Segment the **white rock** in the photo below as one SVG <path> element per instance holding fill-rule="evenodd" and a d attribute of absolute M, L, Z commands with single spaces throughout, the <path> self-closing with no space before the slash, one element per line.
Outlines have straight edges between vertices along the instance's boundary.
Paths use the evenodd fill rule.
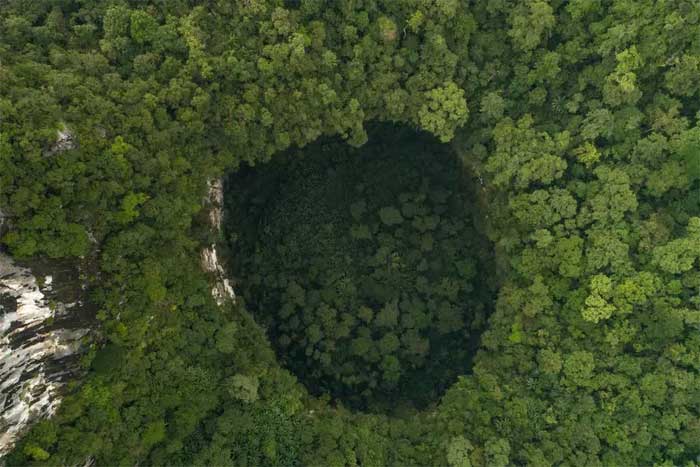
<path fill-rule="evenodd" d="M 7 255 L 0 253 L 0 298 L 16 301 L 16 310 L 0 309 L 0 456 L 9 451 L 18 437 L 34 422 L 54 414 L 60 402 L 59 390 L 62 385 L 58 380 L 62 373 L 49 373 L 47 363 L 73 354 L 80 349 L 80 339 L 88 333 L 87 329 L 68 330 L 64 329 L 47 330 L 44 323 L 47 319 L 55 316 L 30 269 L 16 266 Z M 44 283 L 50 286 L 53 282 L 53 276 L 46 276 Z"/>
<path fill-rule="evenodd" d="M 202 250 L 201 257 L 201 265 L 204 270 L 214 275 L 214 284 L 212 288 L 212 295 L 220 306 L 224 304 L 227 299 L 233 300 L 235 303 L 236 297 L 235 292 L 228 279 L 225 271 L 218 259 L 216 244 L 210 246 Z M 217 179 L 208 181 L 208 196 L 207 200 L 209 211 L 209 216 L 210 228 L 217 233 L 220 233 L 223 221 L 223 204 L 224 200 L 223 183 L 222 179 Z"/>
<path fill-rule="evenodd" d="M 63 124 L 62 128 L 57 131 L 57 135 L 56 140 L 51 146 L 45 153 L 46 156 L 52 156 L 61 152 L 73 149 L 77 147 L 77 142 L 72 132 Z"/>

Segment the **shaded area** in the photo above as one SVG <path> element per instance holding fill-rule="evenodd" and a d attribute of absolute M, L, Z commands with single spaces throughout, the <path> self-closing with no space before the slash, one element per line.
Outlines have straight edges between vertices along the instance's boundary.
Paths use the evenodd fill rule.
<path fill-rule="evenodd" d="M 290 150 L 262 167 L 242 169 L 227 181 L 228 228 L 235 285 L 260 323 L 266 327 L 281 360 L 316 395 L 327 393 L 354 408 L 381 412 L 406 407 L 423 408 L 437 400 L 446 387 L 467 371 L 491 300 L 493 283 L 483 280 L 491 276 L 491 248 L 475 227 L 475 199 L 469 178 L 447 146 L 409 129 L 382 125 L 373 129 L 369 143 L 356 149 L 336 139 L 322 140 L 301 150 Z"/>

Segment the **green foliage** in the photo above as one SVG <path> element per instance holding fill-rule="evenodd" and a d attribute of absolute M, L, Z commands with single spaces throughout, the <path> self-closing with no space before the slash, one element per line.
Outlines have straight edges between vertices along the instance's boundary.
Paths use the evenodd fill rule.
<path fill-rule="evenodd" d="M 389 226 L 401 224 L 403 221 L 400 211 L 394 207 L 384 207 L 379 210 L 379 216 L 383 224 Z"/>
<path fill-rule="evenodd" d="M 216 349 L 220 352 L 225 354 L 229 354 L 235 352 L 236 334 L 238 330 L 238 327 L 235 322 L 229 322 L 221 328 L 216 331 L 215 342 Z"/>
<path fill-rule="evenodd" d="M 670 242 L 665 245 L 661 245 L 653 250 L 654 262 L 662 271 L 674 274 L 685 272 L 697 268 L 696 260 L 700 257 L 700 218 L 694 217 L 689 219 L 687 229 L 687 236 L 679 238 Z"/>
<path fill-rule="evenodd" d="M 35 425 L 2 461 L 9 465 L 135 465 L 693 465 L 700 454 L 698 219 L 700 215 L 699 72 L 700 5 L 692 1 L 611 0 L 379 1 L 346 2 L 245 0 L 194 6 L 191 2 L 6 1 L 0 4 L 0 200 L 3 246 L 16 256 L 86 257 L 95 270 L 91 296 L 100 309 L 99 347 L 88 375 L 68 391 L 56 416 Z M 276 191 L 277 180 L 228 187 L 230 195 L 250 193 L 251 220 L 235 226 L 245 238 L 286 219 L 288 230 L 265 233 L 279 244 L 239 258 L 271 273 L 238 276 L 237 289 L 258 290 L 248 304 L 280 349 L 280 362 L 308 361 L 318 392 L 343 386 L 355 397 L 366 388 L 378 399 L 384 388 L 369 388 L 370 381 L 396 386 L 393 417 L 355 413 L 308 394 L 279 366 L 264 333 L 242 306 L 218 308 L 198 264 L 201 246 L 212 242 L 202 210 L 207 180 L 269 161 L 281 164 L 285 150 L 335 135 L 357 147 L 368 141 L 368 121 L 394 122 L 423 129 L 451 145 L 464 167 L 425 163 L 408 189 L 393 190 L 396 164 L 380 166 L 393 145 L 375 150 L 376 134 L 367 149 L 381 160 L 354 178 L 373 176 L 375 183 L 302 199 L 299 192 Z M 290 173 L 317 190 L 340 177 L 302 158 Z M 467 196 L 453 186 L 419 180 L 434 170 L 440 179 L 471 173 L 479 185 Z M 258 215 L 271 207 L 254 199 L 296 200 L 297 210 L 278 210 L 275 223 Z M 419 413 L 403 400 L 412 392 L 434 402 L 443 385 L 454 381 L 438 403 Z M 495 268 L 483 272 L 488 242 L 478 242 L 471 220 L 494 243 Z M 479 284 L 499 287 L 488 321 L 478 305 L 486 300 Z M 330 145 L 323 168 L 349 167 L 334 160 Z M 407 152 L 406 168 L 422 148 Z M 478 352 L 465 343 L 468 331 Z"/>
<path fill-rule="evenodd" d="M 456 208 L 469 203 L 454 162 L 444 148 L 422 137 L 394 135 L 384 129 L 381 140 L 371 140 L 360 152 L 338 142 L 324 142 L 313 145 L 300 154 L 292 152 L 253 172 L 230 178 L 229 186 L 237 188 L 229 194 L 232 235 L 231 252 L 237 258 L 235 276 L 249 279 L 241 292 L 260 321 L 266 323 L 275 339 L 282 359 L 315 392 L 327 391 L 354 406 L 393 404 L 385 395 L 373 401 L 375 394 L 405 394 L 401 397 L 424 405 L 447 380 L 434 380 L 432 390 L 424 393 L 404 389 L 406 381 L 416 378 L 445 378 L 466 364 L 472 323 L 481 323 L 487 288 L 472 282 L 480 260 L 473 250 L 479 242 L 467 210 Z M 246 190 L 258 188 L 260 182 L 276 188 L 265 197 Z M 250 232 L 236 228 L 247 220 L 258 227 Z"/>
<path fill-rule="evenodd" d="M 228 392 L 232 397 L 247 403 L 255 402 L 258 398 L 258 390 L 259 384 L 256 377 L 249 377 L 244 375 L 236 374 L 227 380 Z"/>
<path fill-rule="evenodd" d="M 436 135 L 443 142 L 448 142 L 454 137 L 454 129 L 463 125 L 466 121 L 468 114 L 467 104 L 464 98 L 464 91 L 458 87 L 455 83 L 449 82 L 442 86 L 431 90 L 425 93 L 425 102 L 419 112 L 419 120 L 422 128 Z"/>
<path fill-rule="evenodd" d="M 24 448 L 24 453 L 31 459 L 37 461 L 44 461 L 49 459 L 50 455 L 47 451 L 37 446 L 31 444 L 27 444 Z"/>
<path fill-rule="evenodd" d="M 679 153 L 686 163 L 688 177 L 690 181 L 694 181 L 700 179 L 700 127 L 696 127 L 683 133 L 678 143 L 679 149 Z"/>
<path fill-rule="evenodd" d="M 447 450 L 447 462 L 452 467 L 471 467 L 472 465 L 469 457 L 469 453 L 473 448 L 472 444 L 467 439 L 462 436 L 457 436 L 450 441 Z"/>
<path fill-rule="evenodd" d="M 146 425 L 144 431 L 142 435 L 142 442 L 145 447 L 150 448 L 154 445 L 164 440 L 166 435 L 165 423 L 162 419 L 158 421 L 152 422 Z"/>

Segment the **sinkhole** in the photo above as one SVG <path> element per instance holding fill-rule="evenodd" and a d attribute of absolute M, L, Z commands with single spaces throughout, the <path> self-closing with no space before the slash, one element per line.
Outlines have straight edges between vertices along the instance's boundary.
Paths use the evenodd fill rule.
<path fill-rule="evenodd" d="M 479 230 L 480 216 L 473 182 L 449 146 L 406 127 L 382 124 L 371 127 L 367 144 L 355 149 L 339 139 L 325 138 L 303 148 L 297 148 L 275 155 L 269 163 L 239 169 L 226 179 L 226 235 L 232 264 L 230 273 L 244 302 L 259 324 L 265 327 L 281 363 L 296 375 L 313 395 L 325 395 L 354 409 L 376 412 L 390 412 L 406 406 L 422 409 L 435 402 L 459 375 L 467 374 L 492 302 L 495 287 L 492 247 Z"/>

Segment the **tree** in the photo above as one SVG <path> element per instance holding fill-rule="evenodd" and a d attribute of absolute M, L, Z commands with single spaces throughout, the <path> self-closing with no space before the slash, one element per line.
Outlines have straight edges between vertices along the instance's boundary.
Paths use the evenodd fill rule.
<path fill-rule="evenodd" d="M 554 26 L 556 21 L 552 7 L 548 3 L 538 0 L 519 2 L 518 8 L 514 8 L 510 17 L 511 27 L 507 32 L 516 47 L 522 50 L 527 51 L 531 50 L 538 46 L 546 33 Z"/>
<path fill-rule="evenodd" d="M 379 210 L 379 215 L 382 222 L 386 225 L 390 226 L 399 224 L 403 222 L 403 219 L 400 212 L 396 208 L 392 207 L 384 207 Z"/>
<path fill-rule="evenodd" d="M 455 436 L 449 443 L 447 450 L 447 462 L 452 467 L 471 467 L 471 462 L 469 458 L 469 453 L 473 448 L 472 444 L 467 439 L 462 436 Z"/>
<path fill-rule="evenodd" d="M 660 246 L 654 249 L 653 254 L 653 261 L 664 271 L 673 274 L 677 274 L 690 270 L 700 256 L 700 218 L 694 217 L 689 219 L 687 227 L 687 236 L 672 241 L 665 245 Z"/>
<path fill-rule="evenodd" d="M 510 446 L 509 442 L 501 437 L 497 439 L 493 438 L 486 441 L 485 450 L 486 460 L 489 465 L 504 467 L 509 464 Z"/>
<path fill-rule="evenodd" d="M 251 377 L 241 374 L 237 374 L 227 379 L 227 389 L 230 396 L 245 403 L 250 403 L 255 402 L 258 398 L 258 391 L 259 383 L 257 377 Z"/>
<path fill-rule="evenodd" d="M 595 384 L 592 380 L 593 372 L 595 365 L 594 357 L 590 352 L 584 351 L 575 351 L 565 358 L 563 366 L 563 371 L 566 378 L 575 386 L 589 386 Z"/>
<path fill-rule="evenodd" d="M 569 143 L 569 137 L 567 132 L 561 132 L 552 138 L 549 134 L 536 131 L 533 127 L 534 121 L 532 115 L 526 115 L 517 122 L 507 119 L 499 122 L 494 130 L 494 138 L 496 146 L 496 152 L 484 167 L 493 177 L 493 183 L 497 186 L 504 186 L 511 183 L 517 188 L 524 188 L 535 182 L 547 185 L 562 176 L 567 166 L 566 162 L 561 156 Z"/>
<path fill-rule="evenodd" d="M 424 93 L 424 98 L 425 102 L 418 113 L 418 118 L 422 128 L 436 135 L 443 142 L 448 142 L 453 138 L 455 129 L 466 123 L 468 112 L 466 101 L 464 98 L 464 91 L 457 86 L 454 82 L 448 82 L 442 86 L 433 89 Z"/>

